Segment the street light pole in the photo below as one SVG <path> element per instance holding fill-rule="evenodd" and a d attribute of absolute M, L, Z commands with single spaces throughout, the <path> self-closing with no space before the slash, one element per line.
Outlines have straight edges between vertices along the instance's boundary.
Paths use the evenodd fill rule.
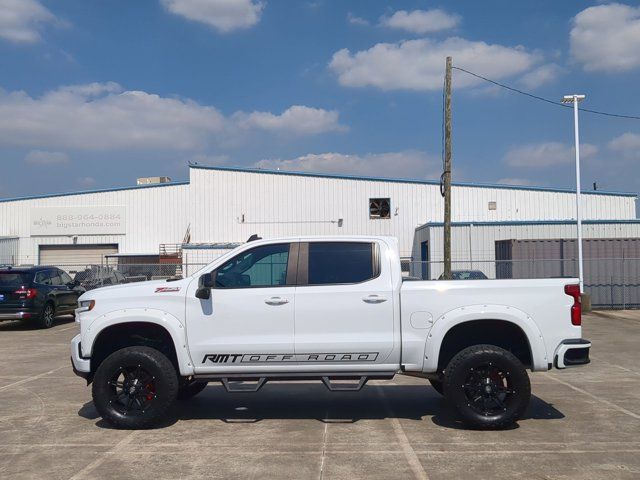
<path fill-rule="evenodd" d="M 579 274 L 580 292 L 584 294 L 583 256 L 582 247 L 582 229 L 581 206 L 581 186 L 580 163 L 579 127 L 578 113 L 579 111 L 579 102 L 585 99 L 585 95 L 580 95 L 575 94 L 563 96 L 562 103 L 573 103 L 574 117 L 575 154 L 576 170 L 576 209 L 577 231 L 578 255 L 578 266 Z"/>

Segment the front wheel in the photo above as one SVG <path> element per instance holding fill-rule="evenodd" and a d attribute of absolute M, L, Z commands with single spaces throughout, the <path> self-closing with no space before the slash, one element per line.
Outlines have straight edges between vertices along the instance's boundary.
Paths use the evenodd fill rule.
<path fill-rule="evenodd" d="M 455 355 L 446 368 L 444 379 L 444 389 L 447 399 L 460 414 L 464 422 L 473 427 L 484 429 L 498 429 L 507 427 L 517 421 L 526 410 L 531 396 L 529 378 L 523 365 L 512 353 L 494 345 L 476 345 L 467 348 Z"/>
<path fill-rule="evenodd" d="M 118 428 L 137 429 L 151 427 L 163 418 L 175 400 L 178 392 L 178 379 L 176 371 L 170 360 L 158 350 L 148 347 L 137 346 L 124 348 L 109 355 L 99 366 L 94 377 L 92 390 L 93 400 L 97 410 L 104 419 Z"/>

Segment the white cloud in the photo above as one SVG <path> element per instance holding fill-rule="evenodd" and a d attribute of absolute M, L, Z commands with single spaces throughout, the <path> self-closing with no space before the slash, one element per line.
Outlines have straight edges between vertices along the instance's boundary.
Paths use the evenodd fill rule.
<path fill-rule="evenodd" d="M 442 90 L 443 77 L 446 56 L 453 56 L 455 64 L 490 77 L 496 79 L 527 73 L 540 61 L 540 55 L 526 51 L 523 47 L 509 47 L 477 41 L 471 41 L 455 37 L 440 41 L 422 39 L 412 40 L 395 43 L 379 43 L 367 50 L 360 51 L 352 54 L 348 49 L 342 49 L 334 54 L 329 64 L 330 69 L 338 75 L 339 82 L 344 86 L 357 87 L 372 86 L 385 90 L 398 89 L 421 90 Z M 477 85 L 480 80 L 459 71 L 454 76 L 454 86 L 459 88 Z"/>
<path fill-rule="evenodd" d="M 412 150 L 398 152 L 376 153 L 370 153 L 362 155 L 354 155 L 338 153 L 309 154 L 291 159 L 262 159 L 253 166 L 258 168 L 287 170 L 292 171 L 315 172 L 378 177 L 413 178 L 417 179 L 434 178 L 439 175 L 440 162 L 437 158 L 422 151 Z"/>
<path fill-rule="evenodd" d="M 497 184 L 506 185 L 525 186 L 529 186 L 533 184 L 530 180 L 522 178 L 501 178 L 497 180 Z"/>
<path fill-rule="evenodd" d="M 570 49 L 573 59 L 582 64 L 586 71 L 625 71 L 640 67 L 640 7 L 633 7 L 616 3 L 589 7 L 577 14 L 573 20 L 573 24 L 570 34 Z"/>
<path fill-rule="evenodd" d="M 413 33 L 422 34 L 437 32 L 450 29 L 456 27 L 459 23 L 461 19 L 459 15 L 448 13 L 440 9 L 433 9 L 431 10 L 416 10 L 409 12 L 402 10 L 397 11 L 391 16 L 385 16 L 380 19 L 380 24 L 386 27 L 400 29 Z"/>
<path fill-rule="evenodd" d="M 154 149 L 187 150 L 198 149 L 214 142 L 229 142 L 234 139 L 243 138 L 257 130 L 280 134 L 309 135 L 344 129 L 338 122 L 338 112 L 303 106 L 294 106 L 277 115 L 268 112 L 236 113 L 227 118 L 213 106 L 200 105 L 192 100 L 173 97 L 165 97 L 142 91 L 127 91 L 113 82 L 60 87 L 36 99 L 21 91 L 8 93 L 0 90 L 0 146 L 25 146 L 31 148 L 101 150 L 124 149 Z"/>
<path fill-rule="evenodd" d="M 640 134 L 630 133 L 625 133 L 613 139 L 608 143 L 608 147 L 613 151 L 620 154 L 623 157 L 629 159 L 640 159 Z"/>
<path fill-rule="evenodd" d="M 542 85 L 550 82 L 556 79 L 563 71 L 561 67 L 556 64 L 551 63 L 542 65 L 523 75 L 520 79 L 520 83 L 525 87 L 529 89 L 535 89 Z"/>
<path fill-rule="evenodd" d="M 91 177 L 81 177 L 76 180 L 76 181 L 79 186 L 83 187 L 88 188 L 94 185 L 95 185 L 96 182 L 95 178 Z"/>
<path fill-rule="evenodd" d="M 280 133 L 310 135 L 333 131 L 343 131 L 347 128 L 339 123 L 339 113 L 336 111 L 331 111 L 299 105 L 294 105 L 279 115 L 267 112 L 255 112 L 249 113 L 239 112 L 233 115 L 233 120 L 240 128 L 251 128 Z"/>
<path fill-rule="evenodd" d="M 70 159 L 68 155 L 62 152 L 56 152 L 37 150 L 30 150 L 25 157 L 25 163 L 33 165 L 61 165 L 69 163 Z"/>
<path fill-rule="evenodd" d="M 356 16 L 352 13 L 348 11 L 347 18 L 347 22 L 353 25 L 364 26 L 369 26 L 370 22 L 367 20 L 363 18 Z"/>
<path fill-rule="evenodd" d="M 34 43 L 40 40 L 39 28 L 46 23 L 57 23 L 59 22 L 53 14 L 38 1 L 34 0 L 0 0 L 0 38 L 17 43 Z"/>
<path fill-rule="evenodd" d="M 571 163 L 575 160 L 575 151 L 574 147 L 560 142 L 544 142 L 546 143 L 532 144 L 512 148 L 507 151 L 503 159 L 506 164 L 513 167 L 532 167 L 539 168 Z M 580 150 L 581 158 L 588 158 L 593 156 L 599 151 L 596 146 L 589 144 L 580 144 Z"/>
<path fill-rule="evenodd" d="M 221 33 L 227 33 L 235 30 L 248 28 L 253 26 L 259 22 L 264 5 L 262 2 L 251 0 L 160 0 L 167 10 L 174 14 L 182 16 L 190 20 L 204 23 L 214 28 Z"/>

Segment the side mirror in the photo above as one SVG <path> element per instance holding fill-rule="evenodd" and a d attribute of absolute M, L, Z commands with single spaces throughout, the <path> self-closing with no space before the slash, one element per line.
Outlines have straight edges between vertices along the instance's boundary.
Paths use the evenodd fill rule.
<path fill-rule="evenodd" d="M 215 283 L 215 273 L 210 272 L 202 275 L 199 279 L 199 286 L 195 293 L 195 297 L 202 299 L 209 299 L 211 296 L 211 290 Z"/>

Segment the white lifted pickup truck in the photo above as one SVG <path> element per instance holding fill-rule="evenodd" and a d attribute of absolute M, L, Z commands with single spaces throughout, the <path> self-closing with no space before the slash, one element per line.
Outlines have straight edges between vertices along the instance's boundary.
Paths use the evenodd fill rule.
<path fill-rule="evenodd" d="M 403 279 L 396 238 L 388 237 L 302 237 L 252 241 L 238 247 L 187 278 L 118 285 L 90 291 L 80 297 L 76 317 L 82 332 L 72 339 L 71 354 L 74 371 L 92 383 L 93 403 L 103 418 L 120 428 L 145 428 L 161 420 L 176 398 L 186 399 L 200 392 L 211 381 L 221 382 L 229 392 L 256 391 L 269 380 L 321 380 L 331 391 L 357 391 L 370 379 L 389 379 L 398 373 L 425 378 L 455 408 L 466 423 L 477 428 L 502 428 L 516 421 L 524 412 L 530 399 L 530 383 L 526 370 L 543 371 L 589 363 L 590 342 L 581 339 L 581 306 L 577 279 L 426 281 Z"/>

